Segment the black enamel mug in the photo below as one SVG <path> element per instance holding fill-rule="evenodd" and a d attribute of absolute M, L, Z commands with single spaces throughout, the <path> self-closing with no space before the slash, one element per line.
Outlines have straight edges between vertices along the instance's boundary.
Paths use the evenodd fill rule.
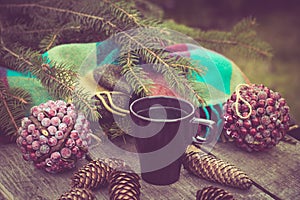
<path fill-rule="evenodd" d="M 142 175 L 142 179 L 149 183 L 157 185 L 167 185 L 175 182 L 180 178 L 181 158 L 185 151 L 187 146 L 192 143 L 199 124 L 212 128 L 215 123 L 214 121 L 205 119 L 197 118 L 195 115 L 195 107 L 188 101 L 176 97 L 162 96 L 151 96 L 137 99 L 130 104 L 130 113 L 132 120 L 132 131 L 131 135 L 135 138 L 135 144 L 139 157 Z"/>

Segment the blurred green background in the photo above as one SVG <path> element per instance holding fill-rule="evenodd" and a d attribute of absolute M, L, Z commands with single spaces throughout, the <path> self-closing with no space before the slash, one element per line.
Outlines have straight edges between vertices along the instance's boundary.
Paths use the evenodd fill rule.
<path fill-rule="evenodd" d="M 150 0 L 164 9 L 164 19 L 174 19 L 176 22 L 199 28 L 203 30 L 222 30 L 229 31 L 237 22 L 246 17 L 254 17 L 259 25 L 257 30 L 258 36 L 271 44 L 274 56 L 271 63 L 261 60 L 254 60 L 241 58 L 233 53 L 228 52 L 227 56 L 236 62 L 240 67 L 248 76 L 252 83 L 262 83 L 272 89 L 281 93 L 284 98 L 286 98 L 294 118 L 300 123 L 300 106 L 299 95 L 300 78 L 299 80 L 300 70 L 298 64 L 300 61 L 300 49 L 298 45 L 300 44 L 300 10 L 299 1 L 293 0 L 229 0 L 225 1 L 215 0 L 167 0 L 163 1 L 157 0 Z"/>

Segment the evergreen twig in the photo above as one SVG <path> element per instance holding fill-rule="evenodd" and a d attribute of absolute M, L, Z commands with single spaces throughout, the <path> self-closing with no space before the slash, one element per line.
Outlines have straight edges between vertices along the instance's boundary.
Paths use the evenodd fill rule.
<path fill-rule="evenodd" d="M 27 53 L 27 56 L 22 55 L 10 49 L 5 46 L 1 37 L 0 38 L 0 43 L 2 48 L 6 53 L 11 55 L 14 59 L 18 61 L 15 65 L 17 71 L 21 71 L 25 73 L 30 72 L 40 80 L 42 84 L 49 92 L 51 94 L 55 97 L 61 99 L 66 99 L 64 100 L 72 99 L 76 100 L 75 104 L 79 103 L 85 106 L 79 106 L 85 110 L 83 110 L 87 116 L 94 120 L 98 118 L 99 116 L 98 112 L 96 112 L 96 108 L 94 107 L 92 102 L 87 98 L 87 94 L 83 94 L 82 90 L 78 89 L 75 90 L 75 84 L 69 84 L 72 83 L 76 83 L 77 80 L 65 82 L 66 77 L 60 77 L 55 73 L 59 73 L 60 69 L 66 70 L 66 67 L 59 66 L 53 62 L 50 64 L 54 65 L 50 68 L 49 64 L 45 64 L 40 54 L 38 59 L 36 54 L 30 55 L 32 54 Z M 70 72 L 66 74 L 70 76 L 73 74 L 72 79 L 76 79 L 78 76 L 75 72 Z"/>
<path fill-rule="evenodd" d="M 142 68 L 135 66 L 138 62 L 138 57 L 133 55 L 132 54 L 129 50 L 126 54 L 126 59 L 123 60 L 127 62 L 122 63 L 122 58 L 120 63 L 123 67 L 122 73 L 129 84 L 135 86 L 135 88 L 133 88 L 136 92 L 138 94 L 145 93 L 140 96 L 146 95 L 150 95 L 151 94 L 150 89 L 151 85 L 153 85 L 153 84 L 152 80 L 147 77 L 147 75 Z"/>
<path fill-rule="evenodd" d="M 59 8 L 43 5 L 41 5 L 37 3 L 26 3 L 24 4 L 12 4 L 0 5 L 0 7 L 5 7 L 9 8 L 13 7 L 18 8 L 34 7 L 43 9 L 51 11 L 53 11 L 61 13 L 72 14 L 76 16 L 89 18 L 91 19 L 98 20 L 102 22 L 106 23 L 112 27 L 116 27 L 116 25 L 115 25 L 109 21 L 106 20 L 102 17 L 92 15 L 79 12 L 78 12 L 71 10 Z"/>
<path fill-rule="evenodd" d="M 102 1 L 106 3 L 113 8 L 112 11 L 116 17 L 120 17 L 121 18 L 125 21 L 132 21 L 137 27 L 141 27 L 143 26 L 140 22 L 140 21 L 137 16 L 138 16 L 137 11 L 135 10 L 131 10 L 131 13 L 130 13 L 123 8 L 127 6 L 125 5 L 128 5 L 128 2 L 121 2 L 123 1 L 116 3 L 118 2 L 114 2 L 111 0 L 104 0 Z M 117 5 L 120 4 L 122 5 Z"/>
<path fill-rule="evenodd" d="M 21 119 L 25 116 L 26 112 L 26 111 L 25 107 L 29 105 L 32 101 L 32 100 L 28 92 L 25 91 L 18 88 L 7 88 L 7 87 L 1 79 L 0 81 L 0 114 L 1 112 L 0 119 L 0 130 L 4 133 L 1 133 L 7 136 L 8 136 L 10 140 L 12 140 L 16 139 L 18 133 L 18 129 L 21 123 Z"/>
<path fill-rule="evenodd" d="M 139 65 L 141 60 L 149 67 L 156 72 L 162 74 L 169 86 L 174 89 L 181 95 L 186 97 L 194 103 L 203 106 L 205 95 L 201 84 L 195 84 L 195 80 L 187 79 L 189 73 L 203 74 L 204 70 L 202 66 L 193 63 L 187 58 L 170 58 L 168 53 L 163 50 L 166 46 L 180 42 L 186 42 L 186 38 L 177 38 L 166 29 L 162 28 L 155 30 L 158 24 L 155 20 L 146 18 L 137 10 L 134 2 L 139 1 L 93 0 L 82 1 L 72 0 L 65 1 L 55 0 L 29 0 L 25 3 L 20 0 L 21 3 L 12 3 L 0 4 L 0 56 L 0 64 L 8 68 L 24 73 L 30 73 L 36 77 L 54 98 L 61 98 L 67 100 L 71 98 L 78 109 L 86 112 L 95 120 L 99 117 L 93 102 L 83 88 L 79 87 L 77 82 L 78 74 L 65 64 L 52 62 L 46 65 L 40 54 L 57 45 L 72 42 L 96 42 L 112 37 L 119 46 L 121 55 L 118 61 L 122 68 L 122 74 L 137 95 L 151 95 L 151 88 L 154 84 L 146 70 Z M 260 57 L 272 57 L 270 46 L 256 37 L 256 33 L 253 29 L 255 21 L 246 19 L 234 26 L 231 32 L 211 31 L 206 32 L 199 29 L 194 29 L 173 23 L 164 24 L 164 26 L 188 34 L 206 47 L 222 52 L 227 51 L 229 47 L 243 53 Z M 6 98 L 11 102 L 19 102 L 18 105 L 30 104 L 27 94 L 15 90 L 6 92 Z M 0 109 L 9 108 L 13 117 L 22 116 L 21 109 L 17 109 L 16 113 L 12 112 L 10 104 L 5 105 L 1 98 L 0 104 L 5 106 Z M 0 118 L 0 128 L 3 122 L 9 118 Z M 20 15 L 22 19 L 17 20 Z"/>
<path fill-rule="evenodd" d="M 50 10 L 57 12 L 72 14 L 78 16 L 86 18 L 100 21 L 102 23 L 107 24 L 110 28 L 115 30 L 116 33 L 120 33 L 130 41 L 136 45 L 138 49 L 142 49 L 147 52 L 147 56 L 149 56 L 151 60 L 155 60 L 160 67 L 157 67 L 157 65 L 153 65 L 155 70 L 163 74 L 165 78 L 168 78 L 174 82 L 168 85 L 172 85 L 174 89 L 179 90 L 180 93 L 186 93 L 186 89 L 193 95 L 189 95 L 190 99 L 194 95 L 201 104 L 204 102 L 204 101 L 197 92 L 197 91 L 190 86 L 186 80 L 186 78 L 175 73 L 176 70 L 171 70 L 169 63 L 165 60 L 158 54 L 157 54 L 142 43 L 125 31 L 111 21 L 105 19 L 101 17 L 75 11 L 59 8 L 32 3 L 33 4 L 10 4 L 6 7 L 35 7 L 43 9 Z M 162 70 L 162 65 L 165 70 Z M 147 93 L 147 90 L 142 92 Z M 115 8 L 119 10 L 118 6 Z M 181 87 L 184 86 L 185 88 Z"/>
<path fill-rule="evenodd" d="M 18 32 L 18 34 L 33 34 L 37 33 L 37 34 L 41 33 L 45 33 L 60 32 L 68 30 L 81 30 L 82 27 L 79 25 L 77 26 L 69 26 L 61 28 L 51 28 L 37 29 L 23 30 L 17 27 L 11 27 L 3 31 L 3 34 L 10 34 L 14 32 Z"/>
<path fill-rule="evenodd" d="M 181 24 L 178 24 L 172 21 L 167 21 L 161 26 L 168 27 L 172 29 L 188 35 L 205 47 L 225 54 L 231 49 L 233 49 L 240 55 L 247 56 L 251 55 L 257 58 L 272 58 L 272 50 L 269 44 L 260 39 L 256 34 L 255 29 L 257 25 L 255 19 L 251 18 L 245 18 L 235 25 L 230 32 L 218 31 L 204 31 L 200 29 L 191 28 Z"/>
<path fill-rule="evenodd" d="M 15 135 L 18 130 L 18 126 L 14 117 L 13 113 L 11 112 L 11 108 L 9 106 L 7 101 L 5 97 L 5 93 L 2 91 L 0 91 L 0 97 L 2 104 L 3 107 L 5 111 L 5 113 L 7 113 L 9 117 L 9 121 L 10 120 L 12 125 L 13 125 L 14 133 Z"/>
<path fill-rule="evenodd" d="M 255 53 L 259 54 L 264 57 L 270 57 L 272 56 L 272 52 L 271 54 L 269 50 L 267 50 L 261 49 L 246 43 L 238 41 L 230 40 L 226 40 L 208 39 L 200 38 L 196 38 L 194 39 L 200 42 L 207 43 L 211 43 L 221 45 L 235 46 L 239 46 L 249 50 L 252 51 L 257 52 Z"/>

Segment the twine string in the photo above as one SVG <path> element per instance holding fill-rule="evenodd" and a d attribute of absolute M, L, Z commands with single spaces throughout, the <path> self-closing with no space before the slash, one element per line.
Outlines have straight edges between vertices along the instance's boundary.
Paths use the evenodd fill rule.
<path fill-rule="evenodd" d="M 236 96 L 235 107 L 236 114 L 242 119 L 248 119 L 251 115 L 252 111 L 252 107 L 249 102 L 247 102 L 242 96 L 241 98 L 240 89 L 243 87 L 249 87 L 249 85 L 247 84 L 240 84 L 238 85 L 237 86 L 235 90 L 236 94 Z M 249 108 L 249 112 L 246 116 L 242 116 L 242 115 L 239 110 L 238 105 L 238 101 L 240 100 L 245 103 L 245 105 Z"/>

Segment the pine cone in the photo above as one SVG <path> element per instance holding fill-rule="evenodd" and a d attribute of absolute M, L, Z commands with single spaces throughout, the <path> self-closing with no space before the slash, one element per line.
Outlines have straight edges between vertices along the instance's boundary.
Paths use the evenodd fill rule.
<path fill-rule="evenodd" d="M 72 187 L 83 188 L 94 189 L 101 186 L 106 186 L 108 182 L 108 177 L 111 172 L 112 172 L 112 168 L 102 161 L 100 160 L 94 160 L 84 166 L 75 173 L 72 180 Z"/>
<path fill-rule="evenodd" d="M 110 199 L 113 200 L 119 200 L 123 199 L 138 200 L 140 199 L 140 188 L 141 186 L 139 182 L 140 178 L 136 173 L 132 172 L 118 171 L 113 171 L 109 177 L 109 189 Z"/>
<path fill-rule="evenodd" d="M 183 162 L 185 169 L 199 177 L 212 181 L 230 186 L 235 187 L 242 189 L 249 189 L 252 184 L 252 182 L 248 176 L 243 172 L 239 169 L 233 165 L 227 163 L 211 155 L 203 154 L 199 152 L 191 152 L 187 153 L 186 152 Z"/>
<path fill-rule="evenodd" d="M 95 199 L 95 197 L 93 193 L 89 190 L 84 188 L 72 188 L 71 190 L 61 196 L 58 200 L 91 200 Z"/>
<path fill-rule="evenodd" d="M 223 189 L 211 186 L 207 187 L 206 187 L 201 190 L 198 190 L 196 196 L 196 200 L 234 200 L 233 195 L 229 193 Z"/>

